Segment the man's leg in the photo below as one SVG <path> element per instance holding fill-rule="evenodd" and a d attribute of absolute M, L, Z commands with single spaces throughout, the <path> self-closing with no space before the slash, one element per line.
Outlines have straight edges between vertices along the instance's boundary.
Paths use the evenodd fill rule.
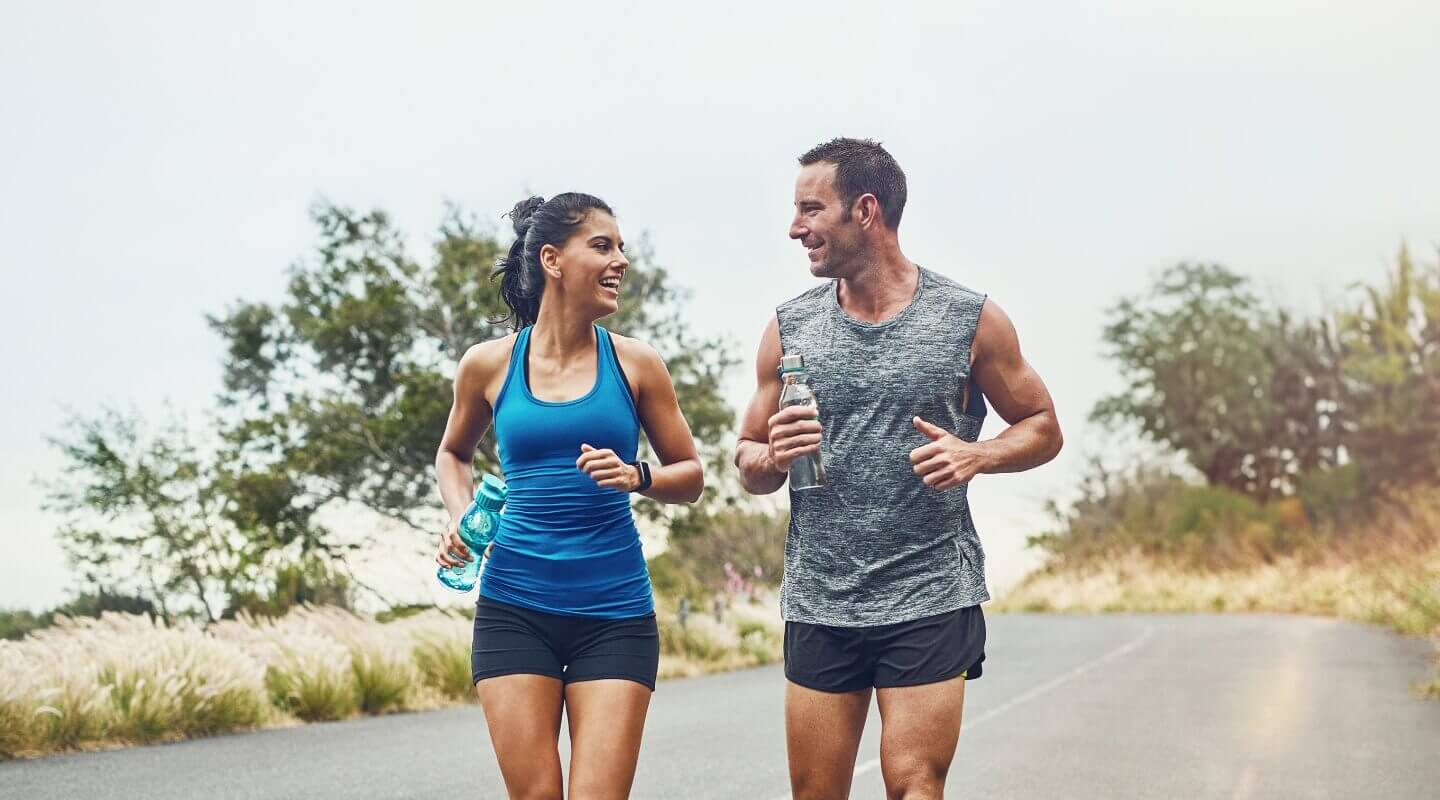
<path fill-rule="evenodd" d="M 938 800 L 943 797 L 945 780 L 957 747 L 963 708 L 965 677 L 956 678 L 924 685 L 876 689 L 877 699 L 882 721 L 881 758 L 882 772 L 889 800 Z"/>
<path fill-rule="evenodd" d="M 814 690 L 787 681 L 786 704 L 787 745 L 793 800 L 841 800 L 849 796 L 856 757 L 870 703 L 871 689 L 867 688 L 849 692 L 835 693 Z"/>
<path fill-rule="evenodd" d="M 982 676 L 986 633 L 983 610 L 977 605 L 893 625 L 877 632 L 876 693 L 882 720 L 881 762 L 888 798 L 942 798 L 945 779 L 956 750 L 961 722 L 966 680 Z"/>

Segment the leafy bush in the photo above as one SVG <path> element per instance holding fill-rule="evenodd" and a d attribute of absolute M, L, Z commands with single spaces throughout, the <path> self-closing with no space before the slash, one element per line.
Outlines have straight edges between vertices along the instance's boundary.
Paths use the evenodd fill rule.
<path fill-rule="evenodd" d="M 223 615 L 227 620 L 243 613 L 253 616 L 279 616 L 298 606 L 313 605 L 348 609 L 353 606 L 354 590 L 350 579 L 320 558 L 309 558 L 300 563 L 284 564 L 276 567 L 267 587 L 263 590 L 235 590 Z"/>
<path fill-rule="evenodd" d="M 648 562 L 652 583 L 658 593 L 671 597 L 687 597 L 694 603 L 703 604 L 727 585 L 725 565 L 731 563 L 735 570 L 762 586 L 778 585 L 784 567 L 784 547 L 789 519 L 783 515 L 728 509 L 707 517 L 701 525 L 671 539 L 669 549 Z"/>

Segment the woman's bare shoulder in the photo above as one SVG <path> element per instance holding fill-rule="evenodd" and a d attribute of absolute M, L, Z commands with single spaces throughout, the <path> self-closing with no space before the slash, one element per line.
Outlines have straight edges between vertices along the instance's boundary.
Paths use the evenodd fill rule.
<path fill-rule="evenodd" d="M 460 360 L 457 372 L 457 379 L 473 379 L 483 381 L 505 367 L 509 360 L 518 337 L 518 333 L 512 333 L 503 337 L 478 343 L 470 346 Z"/>
<path fill-rule="evenodd" d="M 638 339 L 611 332 L 611 337 L 616 353 L 627 363 L 631 363 L 648 368 L 665 368 L 663 359 L 657 350 L 647 343 Z"/>

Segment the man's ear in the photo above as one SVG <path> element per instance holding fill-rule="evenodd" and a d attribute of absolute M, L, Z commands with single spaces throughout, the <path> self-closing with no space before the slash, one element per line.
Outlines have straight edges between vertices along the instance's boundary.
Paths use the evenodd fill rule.
<path fill-rule="evenodd" d="M 862 228 L 868 230 L 875 226 L 884 224 L 883 215 L 878 199 L 874 194 L 864 193 L 857 198 L 852 209 L 853 216 Z"/>

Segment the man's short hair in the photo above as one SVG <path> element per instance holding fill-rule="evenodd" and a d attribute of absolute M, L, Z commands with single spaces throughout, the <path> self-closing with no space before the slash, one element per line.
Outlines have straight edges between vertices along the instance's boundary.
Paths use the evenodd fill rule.
<path fill-rule="evenodd" d="M 840 137 L 814 147 L 799 157 L 799 164 L 806 166 L 819 162 L 836 164 L 836 188 L 844 204 L 847 218 L 855 200 L 864 193 L 873 194 L 878 200 L 885 225 L 893 231 L 898 228 L 907 197 L 906 178 L 898 163 L 878 142 L 872 140 Z"/>

